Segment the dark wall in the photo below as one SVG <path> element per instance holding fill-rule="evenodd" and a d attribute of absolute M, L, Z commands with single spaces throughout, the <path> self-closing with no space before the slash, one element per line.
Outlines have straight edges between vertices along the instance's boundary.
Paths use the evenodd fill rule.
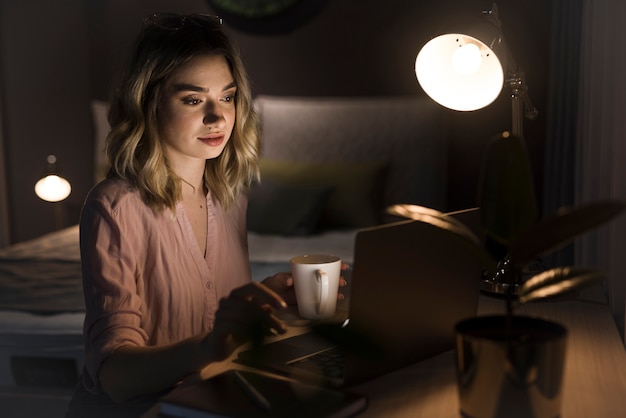
<path fill-rule="evenodd" d="M 4 87 L 10 162 L 12 235 L 14 242 L 29 238 L 53 229 L 48 206 L 33 196 L 32 187 L 48 153 L 56 153 L 68 177 L 76 187 L 67 203 L 67 224 L 75 223 L 81 202 L 92 183 L 91 166 L 92 152 L 90 140 L 93 133 L 88 105 L 90 98 L 107 99 L 110 85 L 125 57 L 145 15 L 154 11 L 218 13 L 225 17 L 227 30 L 239 43 L 256 94 L 334 96 L 423 95 L 413 72 L 415 56 L 424 43 L 452 23 L 478 15 L 492 4 L 486 1 L 466 0 L 417 1 L 413 0 L 303 0 L 300 6 L 274 19 L 246 22 L 234 19 L 210 7 L 209 0 L 61 0 L 53 3 L 40 0 L 23 0 L 18 8 L 11 0 L 0 0 L 2 7 L 2 64 L 5 71 Z M 518 64 L 525 70 L 532 100 L 540 112 L 538 120 L 524 124 L 526 136 L 539 185 L 542 171 L 547 102 L 546 91 L 549 58 L 550 2 L 543 0 L 502 0 L 498 4 L 505 34 Z M 489 138 L 499 131 L 511 128 L 510 100 L 506 88 L 499 99 L 487 109 L 468 113 L 450 112 L 452 140 L 450 151 L 449 210 L 474 206 L 481 157 Z M 42 28 L 24 33 L 18 17 L 36 8 Z M 31 57 L 25 52 L 36 47 L 38 52 Z"/>
<path fill-rule="evenodd" d="M 87 54 L 87 22 L 85 18 L 84 0 L 61 0 L 52 2 L 40 0 L 0 0 L 0 59 L 2 78 L 3 122 L 9 198 L 10 238 L 14 243 L 55 229 L 57 223 L 55 205 L 39 200 L 34 193 L 34 184 L 45 172 L 47 154 L 56 154 L 62 174 L 70 180 L 75 190 L 62 205 L 67 219 L 60 219 L 60 223 L 75 222 L 76 216 L 71 217 L 81 203 L 91 178 L 92 134 L 89 106 L 90 90 L 89 58 Z"/>

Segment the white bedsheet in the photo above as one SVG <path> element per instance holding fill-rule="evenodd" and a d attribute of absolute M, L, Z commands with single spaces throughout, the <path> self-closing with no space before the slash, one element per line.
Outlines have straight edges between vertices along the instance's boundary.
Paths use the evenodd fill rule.
<path fill-rule="evenodd" d="M 67 261 L 72 261 L 76 262 L 80 261 L 79 238 L 79 225 L 74 225 L 55 232 L 50 233 L 34 239 L 15 244 L 5 248 L 0 249 L 0 261 L 3 259 L 17 259 Z"/>
<path fill-rule="evenodd" d="M 82 330 L 85 314 L 82 312 L 62 313 L 49 315 L 39 315 L 26 312 L 10 311 L 0 311 L 0 335 L 9 334 L 73 334 L 82 335 Z"/>
<path fill-rule="evenodd" d="M 0 385 L 5 386 L 17 385 L 12 363 L 18 357 L 45 359 L 46 362 L 23 372 L 35 375 L 44 374 L 62 382 L 71 371 L 60 372 L 58 369 L 69 360 L 72 368 L 79 374 L 83 362 L 82 333 L 84 312 L 69 312 L 49 314 L 44 315 L 7 309 L 0 311 Z M 321 234 L 302 237 L 273 236 L 248 233 L 249 249 L 254 279 L 259 281 L 272 274 L 289 268 L 289 259 L 294 256 L 309 253 L 329 253 L 339 256 L 348 263 L 352 262 L 356 230 L 348 231 L 329 231 Z M 78 226 L 73 226 L 37 239 L 0 249 L 0 260 L 8 262 L 21 262 L 27 265 L 45 264 L 49 261 L 63 266 L 75 264 L 80 261 L 78 241 Z"/>

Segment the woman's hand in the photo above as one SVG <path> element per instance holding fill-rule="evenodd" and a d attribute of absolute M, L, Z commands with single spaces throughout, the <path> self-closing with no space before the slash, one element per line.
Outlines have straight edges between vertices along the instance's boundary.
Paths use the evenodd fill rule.
<path fill-rule="evenodd" d="M 274 314 L 275 310 L 284 309 L 288 306 L 278 294 L 262 284 L 253 282 L 232 291 L 229 296 L 221 300 L 212 331 L 205 334 L 192 337 L 169 345 L 159 346 L 121 346 L 103 362 L 99 372 L 98 378 L 103 389 L 111 398 L 119 402 L 125 401 L 146 393 L 155 393 L 170 387 L 190 374 L 196 372 L 212 362 L 224 360 L 239 346 L 248 341 L 260 340 L 266 334 L 280 333 L 285 332 L 285 325 Z"/>
<path fill-rule="evenodd" d="M 275 311 L 285 309 L 287 305 L 280 295 L 268 287 L 260 283 L 253 282 L 232 291 L 229 296 L 221 300 L 216 316 L 213 329 L 207 336 L 206 340 L 209 352 L 215 361 L 223 360 L 241 345 L 247 342 L 260 343 L 264 336 L 285 332 L 286 328 L 284 323 L 275 315 Z"/>
<path fill-rule="evenodd" d="M 264 279 L 262 283 L 271 289 L 279 295 L 280 295 L 285 302 L 290 305 L 294 305 L 297 303 L 295 293 L 293 286 L 293 278 L 291 272 L 279 272 L 272 276 Z M 340 287 L 337 298 L 340 300 L 344 299 L 344 295 L 341 291 L 341 287 L 347 285 L 345 278 L 341 275 L 339 282 Z M 344 271 L 350 268 L 348 264 L 342 262 L 341 270 Z"/>
<path fill-rule="evenodd" d="M 271 289 L 279 295 L 287 304 L 292 305 L 296 304 L 296 300 L 295 293 L 293 286 L 293 278 L 291 272 L 279 272 L 270 277 L 264 279 L 262 283 Z"/>

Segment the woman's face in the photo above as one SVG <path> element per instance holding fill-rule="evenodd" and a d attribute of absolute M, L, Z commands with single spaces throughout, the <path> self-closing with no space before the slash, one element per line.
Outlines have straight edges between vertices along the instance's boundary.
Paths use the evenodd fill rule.
<path fill-rule="evenodd" d="M 166 156 L 172 168 L 176 171 L 176 167 L 187 167 L 192 164 L 201 162 L 203 167 L 206 160 L 219 157 L 231 135 L 235 121 L 235 101 L 236 87 L 232 74 L 225 58 L 221 55 L 196 57 L 173 73 L 165 85 L 159 108 L 159 124 Z"/>

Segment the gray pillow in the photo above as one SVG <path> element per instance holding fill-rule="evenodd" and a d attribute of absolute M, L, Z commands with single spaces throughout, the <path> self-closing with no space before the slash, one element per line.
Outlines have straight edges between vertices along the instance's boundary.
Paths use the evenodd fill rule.
<path fill-rule="evenodd" d="M 313 185 L 297 186 L 271 179 L 263 179 L 261 183 L 253 185 L 249 193 L 247 217 L 248 230 L 258 233 L 291 236 L 312 234 L 316 232 L 327 199 L 334 186 L 330 185 Z"/>
<path fill-rule="evenodd" d="M 388 165 L 387 160 L 352 163 L 307 163 L 262 159 L 260 163 L 261 175 L 265 182 L 269 179 L 300 188 L 307 187 L 333 187 L 322 210 L 320 225 L 320 229 L 357 228 L 380 224 L 382 220 L 384 189 Z"/>

